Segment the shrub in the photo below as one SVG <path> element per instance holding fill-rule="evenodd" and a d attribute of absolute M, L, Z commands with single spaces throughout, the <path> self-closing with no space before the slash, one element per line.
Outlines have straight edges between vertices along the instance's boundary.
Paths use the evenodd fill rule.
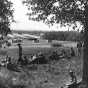
<path fill-rule="evenodd" d="M 52 43 L 51 46 L 56 47 L 61 47 L 63 45 L 59 43 Z"/>
<path fill-rule="evenodd" d="M 49 57 L 50 60 L 59 60 L 60 59 L 58 54 L 57 51 L 53 51 L 51 55 Z"/>

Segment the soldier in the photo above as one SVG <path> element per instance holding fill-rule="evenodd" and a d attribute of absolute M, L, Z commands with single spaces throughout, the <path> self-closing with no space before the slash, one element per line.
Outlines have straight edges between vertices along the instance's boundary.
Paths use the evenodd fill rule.
<path fill-rule="evenodd" d="M 77 48 L 78 56 L 82 55 L 81 54 L 81 52 L 82 44 L 80 40 L 77 44 Z"/>
<path fill-rule="evenodd" d="M 22 64 L 25 65 L 29 64 L 28 63 L 28 61 L 27 56 L 25 56 L 21 59 L 23 60 Z"/>
<path fill-rule="evenodd" d="M 62 85 L 61 88 L 64 88 Z"/>
<path fill-rule="evenodd" d="M 70 71 L 69 74 L 71 78 L 71 82 L 72 82 L 69 86 L 68 84 L 68 88 L 78 88 L 76 75 L 75 75 L 73 71 Z"/>
<path fill-rule="evenodd" d="M 70 71 L 69 74 L 71 78 L 71 82 L 73 83 L 77 83 L 76 75 L 75 74 L 73 71 Z"/>
<path fill-rule="evenodd" d="M 73 47 L 71 47 L 71 56 L 75 56 L 75 53 Z"/>
<path fill-rule="evenodd" d="M 20 43 L 18 45 L 19 50 L 19 54 L 18 63 L 21 62 L 22 62 L 22 47 Z"/>

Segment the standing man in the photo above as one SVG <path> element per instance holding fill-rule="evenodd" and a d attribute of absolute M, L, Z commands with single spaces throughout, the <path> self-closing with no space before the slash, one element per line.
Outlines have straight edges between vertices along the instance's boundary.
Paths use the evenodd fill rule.
<path fill-rule="evenodd" d="M 71 78 L 71 82 L 73 83 L 77 83 L 77 79 L 75 73 L 76 72 L 70 71 L 69 74 Z"/>
<path fill-rule="evenodd" d="M 67 86 L 69 87 L 67 88 L 78 88 L 77 83 L 77 79 L 75 73 L 76 72 L 70 71 L 69 74 L 71 78 L 71 84 Z"/>
<path fill-rule="evenodd" d="M 21 62 L 22 62 L 22 47 L 20 43 L 18 43 L 19 53 L 18 63 Z"/>
<path fill-rule="evenodd" d="M 78 56 L 82 55 L 81 54 L 82 42 L 80 40 L 77 44 L 77 48 Z"/>
<path fill-rule="evenodd" d="M 72 46 L 71 48 L 71 56 L 75 56 L 75 52 Z"/>

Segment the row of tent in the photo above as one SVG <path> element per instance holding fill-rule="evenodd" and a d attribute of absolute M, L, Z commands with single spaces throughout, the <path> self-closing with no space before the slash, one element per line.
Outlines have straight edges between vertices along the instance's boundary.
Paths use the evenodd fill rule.
<path fill-rule="evenodd" d="M 33 35 L 27 34 L 22 34 L 12 33 L 14 34 L 9 34 L 8 33 L 7 38 L 12 39 L 16 38 L 27 39 L 35 39 L 33 40 L 37 39 L 40 39 L 40 36 Z"/>

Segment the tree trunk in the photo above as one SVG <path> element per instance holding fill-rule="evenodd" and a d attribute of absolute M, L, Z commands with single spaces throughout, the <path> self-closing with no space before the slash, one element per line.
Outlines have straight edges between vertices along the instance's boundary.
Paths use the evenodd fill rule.
<path fill-rule="evenodd" d="M 87 26 L 88 22 L 86 22 L 84 26 L 85 30 L 84 31 L 84 43 L 82 51 L 83 49 L 83 54 L 82 52 L 83 56 L 83 69 L 82 82 L 81 81 L 78 85 L 79 87 L 77 88 L 88 88 L 88 24 Z"/>
<path fill-rule="evenodd" d="M 88 31 L 86 31 L 85 35 L 84 46 L 83 53 L 84 51 L 83 60 L 83 78 L 82 76 L 83 83 L 84 81 L 87 85 L 88 86 Z M 87 88 L 88 88 L 88 87 L 87 87 Z"/>
<path fill-rule="evenodd" d="M 84 27 L 85 28 L 84 31 L 84 46 L 83 53 L 84 51 L 83 60 L 83 75 L 82 80 L 85 84 L 86 82 L 87 87 L 83 87 L 86 88 L 88 88 L 88 6 L 86 7 L 85 8 L 85 14 Z"/>

